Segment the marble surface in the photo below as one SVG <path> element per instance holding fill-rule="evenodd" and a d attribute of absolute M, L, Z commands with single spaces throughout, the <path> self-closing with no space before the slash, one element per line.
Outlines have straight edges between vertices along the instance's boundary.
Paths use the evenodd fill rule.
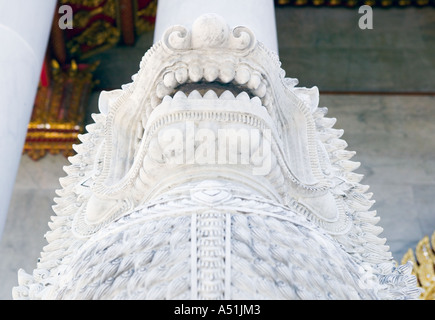
<path fill-rule="evenodd" d="M 318 86 L 320 91 L 320 104 L 329 108 L 329 116 L 339 119 L 335 127 L 344 129 L 344 138 L 349 144 L 348 150 L 357 151 L 354 161 L 360 161 L 363 165 L 355 172 L 364 174 L 363 183 L 370 185 L 376 201 L 374 207 L 381 218 L 379 225 L 385 229 L 382 235 L 386 238 L 395 259 L 400 260 L 408 248 L 413 248 L 424 235 L 430 235 L 435 229 L 435 140 L 431 135 L 435 130 L 435 95 L 362 95 L 322 94 L 326 91 L 386 91 L 397 93 L 405 91 L 422 92 L 435 91 L 435 16 L 433 8 L 421 8 L 374 10 L 374 30 L 364 31 L 349 28 L 350 23 L 357 28 L 358 16 L 356 9 L 326 8 L 279 8 L 276 12 L 281 59 L 288 76 L 300 78 L 300 86 Z M 3 236 L 0 240 L 0 299 L 11 299 L 11 288 L 17 284 L 17 269 L 22 268 L 29 272 L 35 268 L 39 254 L 46 242 L 43 236 L 48 229 L 55 190 L 60 188 L 59 177 L 65 176 L 62 167 L 68 164 L 68 160 L 62 156 L 48 155 L 36 163 L 24 155 L 21 160 Z M 130 81 L 131 75 L 137 72 L 140 59 L 152 43 L 153 37 L 151 32 L 143 35 L 134 47 L 116 47 L 92 58 L 101 61 L 97 76 L 101 82 L 98 89 L 112 89 Z M 91 96 L 88 115 L 97 109 L 98 91 Z"/>

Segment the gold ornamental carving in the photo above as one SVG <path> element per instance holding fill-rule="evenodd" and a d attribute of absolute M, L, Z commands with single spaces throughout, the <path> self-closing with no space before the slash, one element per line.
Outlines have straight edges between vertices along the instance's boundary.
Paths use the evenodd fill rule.
<path fill-rule="evenodd" d="M 431 237 L 427 236 L 420 240 L 416 246 L 415 251 L 410 248 L 407 252 L 402 259 L 402 263 L 409 261 L 413 261 L 413 274 L 417 277 L 419 286 L 425 291 L 421 294 L 420 298 L 424 300 L 435 300 L 435 254 L 434 250 L 435 246 L 435 231 Z"/>
<path fill-rule="evenodd" d="M 86 109 L 90 93 L 95 82 L 93 79 L 93 73 L 98 65 L 98 62 L 91 65 L 85 65 L 77 64 L 74 60 L 67 68 L 63 68 L 53 59 L 51 67 L 51 82 L 49 86 L 39 86 L 30 123 L 29 123 L 23 152 L 36 161 L 48 153 L 55 154 L 61 153 L 65 156 L 70 156 L 75 153 L 71 145 L 78 143 L 78 135 L 84 131 Z"/>

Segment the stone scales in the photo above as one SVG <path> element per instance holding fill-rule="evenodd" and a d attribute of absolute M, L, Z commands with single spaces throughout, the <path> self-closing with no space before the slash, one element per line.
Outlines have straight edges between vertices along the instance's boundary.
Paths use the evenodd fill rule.
<path fill-rule="evenodd" d="M 63 188 L 59 190 L 49 231 L 46 235 L 47 243 L 32 275 L 19 271 L 19 285 L 12 290 L 14 299 L 414 299 L 421 295 L 410 264 L 396 266 L 381 234 L 382 228 L 376 225 L 379 219 L 371 208 L 373 201 L 366 185 L 359 184 L 363 176 L 353 172 L 360 164 L 350 160 L 355 153 L 346 150 L 347 144 L 341 138 L 344 131 L 332 128 L 336 119 L 326 117 L 327 109 L 318 107 L 318 89 L 297 87 L 297 79 L 287 78 L 276 55 L 258 41 L 247 27 L 230 28 L 218 15 L 206 14 L 197 19 L 190 29 L 174 25 L 144 56 L 133 82 L 117 90 L 102 93 L 99 102 L 100 113 L 92 115 L 95 121 L 80 138 L 82 143 L 76 146 L 77 155 L 70 158 L 71 165 L 64 168 L 68 176 L 59 180 Z"/>

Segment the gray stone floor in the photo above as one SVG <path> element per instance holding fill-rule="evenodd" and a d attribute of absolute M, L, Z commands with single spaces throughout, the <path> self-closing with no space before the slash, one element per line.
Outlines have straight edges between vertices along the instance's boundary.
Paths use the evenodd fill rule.
<path fill-rule="evenodd" d="M 285 7 L 276 10 L 276 18 L 279 48 L 282 64 L 288 76 L 298 78 L 301 86 L 318 86 L 321 91 L 332 91 L 347 92 L 351 91 L 388 92 L 435 92 L 435 7 L 421 8 L 373 8 L 373 29 L 360 30 L 358 26 L 359 19 L 362 15 L 358 13 L 358 8 L 299 8 Z"/>
<path fill-rule="evenodd" d="M 376 201 L 374 206 L 382 220 L 377 224 L 384 228 L 383 234 L 391 248 L 394 258 L 399 261 L 408 248 L 413 248 L 424 235 L 430 235 L 435 229 L 435 141 L 431 135 L 435 130 L 435 95 L 405 95 L 401 92 L 435 92 L 435 8 L 385 9 L 374 9 L 374 30 L 363 30 L 357 28 L 359 16 L 356 9 L 326 8 L 285 8 L 277 9 L 277 25 L 279 32 L 280 56 L 288 76 L 299 78 L 301 86 L 318 86 L 321 92 L 320 105 L 328 107 L 330 116 L 337 118 L 336 128 L 344 129 L 344 138 L 348 143 L 348 149 L 358 152 L 353 160 L 363 163 L 357 172 L 365 175 L 363 183 L 370 185 Z M 17 284 L 17 270 L 23 267 L 28 273 L 33 269 L 45 243 L 43 236 L 48 229 L 55 190 L 60 188 L 58 178 L 65 176 L 62 166 L 69 164 L 65 157 L 49 155 L 36 163 L 26 156 L 22 157 L 3 236 L 0 241 L 0 300 L 11 299 L 11 288 Z M 152 43 L 152 32 L 142 36 L 136 46 L 131 48 L 117 47 L 94 58 L 102 61 L 97 77 L 101 80 L 100 88 L 118 88 L 121 84 L 130 82 L 131 75 L 137 72 L 140 58 Z M 95 111 L 98 95 L 97 90 L 91 98 L 89 112 Z M 366 94 L 349 94 L 355 90 Z M 329 92 L 339 92 L 347 94 L 333 94 Z M 386 91 L 393 94 L 379 94 Z"/>

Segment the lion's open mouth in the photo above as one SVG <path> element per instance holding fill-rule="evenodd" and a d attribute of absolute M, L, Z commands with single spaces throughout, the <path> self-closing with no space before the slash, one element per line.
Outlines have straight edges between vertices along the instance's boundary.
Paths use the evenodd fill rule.
<path fill-rule="evenodd" d="M 203 83 L 195 84 L 190 83 L 177 89 L 175 94 L 164 96 L 161 102 L 150 114 L 143 129 L 142 138 L 138 138 L 138 161 L 142 163 L 142 179 L 152 176 L 154 170 L 165 168 L 168 172 L 177 165 L 182 170 L 189 170 L 189 165 L 194 165 L 194 171 L 200 172 L 204 165 L 218 166 L 221 173 L 228 171 L 245 171 L 251 169 L 254 175 L 258 174 L 267 175 L 272 171 L 272 161 L 276 161 L 271 148 L 271 140 L 277 136 L 275 126 L 261 100 L 257 95 L 253 97 L 241 87 L 231 86 L 232 90 L 218 84 L 208 86 Z M 145 155 L 141 158 L 142 150 L 145 150 Z M 179 174 L 179 170 L 174 174 Z"/>
<path fill-rule="evenodd" d="M 235 133 L 239 145 L 249 144 L 250 155 L 258 151 L 265 140 L 264 130 L 268 130 L 269 153 L 275 162 L 270 169 L 278 168 L 274 179 L 280 180 L 275 185 L 279 187 L 290 184 L 306 193 L 323 192 L 326 187 L 317 159 L 318 147 L 314 141 L 315 124 L 310 120 L 311 104 L 307 107 L 306 100 L 311 100 L 312 92 L 301 92 L 302 100 L 291 91 L 295 84 L 292 79 L 286 78 L 276 57 L 255 41 L 255 37 L 248 29 L 241 27 L 225 31 L 223 40 L 218 42 L 209 41 L 208 37 L 202 38 L 200 29 L 191 32 L 183 27 L 175 27 L 167 31 L 162 41 L 153 46 L 144 56 L 139 73 L 133 77 L 133 83 L 125 87 L 114 100 L 108 114 L 107 135 L 103 159 L 100 166 L 102 174 L 96 180 L 94 191 L 113 197 L 122 196 L 127 189 L 147 190 L 153 183 L 153 168 L 175 168 L 183 173 L 191 163 L 184 155 L 184 162 L 178 164 L 187 166 L 172 166 L 176 155 L 191 145 L 195 148 L 205 148 L 208 153 L 214 152 L 196 136 L 189 137 L 190 127 L 208 141 L 217 141 L 222 129 Z M 248 161 L 248 166 L 259 166 L 259 161 Z M 181 140 L 167 133 L 180 132 Z M 191 165 L 193 172 L 204 168 Z M 230 167 L 223 166 L 216 170 L 222 172 Z M 167 139 L 158 140 L 162 131 Z M 253 144 L 251 135 L 260 137 Z M 219 140 L 214 151 L 218 154 Z M 242 151 L 238 150 L 236 154 L 241 155 Z M 229 163 L 229 157 L 224 164 Z"/>
<path fill-rule="evenodd" d="M 178 92 L 182 92 L 188 96 L 193 91 L 198 92 L 202 97 L 209 91 L 215 92 L 218 98 L 223 92 L 228 91 L 237 96 L 243 92 L 247 93 L 250 98 L 258 97 L 265 108 L 271 110 L 271 106 L 272 102 L 268 91 L 269 85 L 264 76 L 247 63 L 237 63 L 234 61 L 226 61 L 221 65 L 209 60 L 200 63 L 188 60 L 167 68 L 163 71 L 163 75 L 156 85 L 155 90 L 151 95 L 145 113 L 146 117 L 160 104 L 165 96 L 173 97 Z M 141 121 L 145 124 L 146 118 Z M 211 94 L 206 98 L 212 98 Z M 196 95 L 197 99 L 200 96 Z"/>

